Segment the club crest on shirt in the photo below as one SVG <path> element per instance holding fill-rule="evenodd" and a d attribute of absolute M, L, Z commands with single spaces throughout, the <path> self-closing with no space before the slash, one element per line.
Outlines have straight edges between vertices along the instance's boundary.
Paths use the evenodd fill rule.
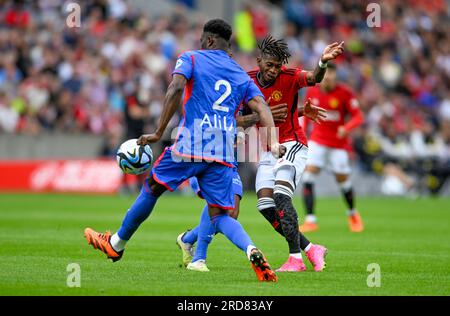
<path fill-rule="evenodd" d="M 338 107 L 339 105 L 339 100 L 336 98 L 331 98 L 329 102 L 329 106 L 334 109 Z"/>
<path fill-rule="evenodd" d="M 275 101 L 280 101 L 282 99 L 282 95 L 281 91 L 277 90 L 274 90 L 271 95 L 271 98 Z"/>

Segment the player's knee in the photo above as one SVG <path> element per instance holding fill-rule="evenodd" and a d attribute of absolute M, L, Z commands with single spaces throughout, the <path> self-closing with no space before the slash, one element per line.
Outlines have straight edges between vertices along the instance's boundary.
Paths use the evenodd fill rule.
<path fill-rule="evenodd" d="M 235 194 L 235 206 L 233 210 L 229 211 L 229 214 L 232 218 L 237 219 L 239 215 L 240 210 L 240 206 L 241 196 L 237 194 Z"/>
<path fill-rule="evenodd" d="M 233 218 L 237 220 L 239 215 L 239 208 L 235 208 L 235 209 L 229 212 L 229 215 Z"/>
<path fill-rule="evenodd" d="M 311 184 L 315 183 L 317 176 L 318 175 L 309 171 L 304 171 L 302 179 L 303 183 L 308 184 L 306 183 Z"/>
<path fill-rule="evenodd" d="M 224 215 L 229 215 L 228 211 L 215 207 L 208 205 L 208 213 L 211 219 L 211 221 L 214 217 Z"/>
<path fill-rule="evenodd" d="M 313 165 L 310 164 L 306 166 L 305 171 L 317 175 L 320 173 L 321 169 L 320 167 Z"/>
<path fill-rule="evenodd" d="M 258 199 L 266 197 L 271 198 L 273 195 L 273 188 L 262 188 L 258 190 L 257 191 L 257 195 Z"/>
<path fill-rule="evenodd" d="M 349 191 L 352 187 L 352 182 L 350 178 L 347 178 L 345 181 L 339 182 L 339 186 L 342 191 Z"/>
<path fill-rule="evenodd" d="M 277 199 L 280 200 L 285 200 L 286 198 L 290 200 L 291 200 L 294 193 L 291 187 L 287 185 L 283 184 L 276 184 L 274 188 L 274 200 L 276 205 L 278 205 L 277 203 Z"/>
<path fill-rule="evenodd" d="M 152 194 L 157 197 L 161 196 L 167 189 L 165 187 L 158 183 L 152 178 L 150 178 L 148 184 Z"/>
<path fill-rule="evenodd" d="M 275 208 L 275 202 L 273 198 L 265 197 L 261 198 L 259 198 L 257 202 L 257 208 L 260 212 L 267 209 L 271 208 Z"/>

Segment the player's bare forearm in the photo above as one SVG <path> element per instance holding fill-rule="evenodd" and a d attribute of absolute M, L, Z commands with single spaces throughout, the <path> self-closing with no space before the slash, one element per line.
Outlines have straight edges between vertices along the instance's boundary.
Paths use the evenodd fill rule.
<path fill-rule="evenodd" d="M 167 90 L 164 102 L 163 109 L 155 134 L 162 136 L 169 122 L 173 116 L 177 109 L 181 103 L 182 94 L 187 81 L 184 76 L 179 75 L 175 75 Z"/>
<path fill-rule="evenodd" d="M 143 145 L 159 141 L 163 134 L 169 122 L 173 116 L 177 109 L 181 103 L 182 94 L 187 81 L 184 76 L 180 75 L 174 75 L 173 79 L 168 88 L 166 94 L 164 102 L 163 109 L 157 128 L 155 132 L 151 134 L 142 135 L 137 142 L 139 145 Z"/>
<path fill-rule="evenodd" d="M 245 129 L 254 125 L 260 121 L 260 118 L 258 113 L 253 113 L 251 114 L 246 115 L 242 116 L 238 116 L 236 119 L 236 122 L 238 127 L 242 127 Z"/>
<path fill-rule="evenodd" d="M 335 42 L 325 47 L 325 48 L 319 62 L 313 72 L 309 71 L 306 78 L 308 85 L 314 85 L 321 82 L 326 72 L 326 63 L 329 61 L 334 59 L 343 53 L 344 49 L 344 42 L 339 43 Z"/>
<path fill-rule="evenodd" d="M 281 123 L 285 122 L 287 115 L 287 105 L 286 103 L 283 103 L 272 106 L 269 107 L 274 123 Z M 253 114 L 242 116 L 238 118 L 237 119 L 237 126 L 239 126 L 245 128 L 252 126 L 260 121 L 260 117 L 258 113 L 251 113 Z M 269 98 L 266 103 L 269 104 L 270 99 L 272 98 Z"/>
<path fill-rule="evenodd" d="M 265 101 L 262 97 L 256 97 L 252 99 L 248 102 L 248 104 L 249 108 L 256 114 L 259 116 L 259 123 L 260 121 L 262 127 L 275 127 L 274 121 L 269 107 Z"/>
<path fill-rule="evenodd" d="M 323 79 L 325 75 L 326 71 L 326 68 L 321 68 L 318 64 L 314 70 L 315 71 L 308 71 L 306 78 L 308 85 L 312 86 L 316 84 L 316 83 L 320 83 Z"/>
<path fill-rule="evenodd" d="M 260 119 L 259 121 L 262 127 L 266 127 L 269 134 L 267 136 L 267 143 L 273 155 L 278 158 L 283 156 L 286 152 L 286 148 L 279 144 L 276 130 L 274 121 L 271 110 L 268 105 L 262 97 L 255 97 L 248 102 L 248 105 L 251 110 L 259 115 Z"/>

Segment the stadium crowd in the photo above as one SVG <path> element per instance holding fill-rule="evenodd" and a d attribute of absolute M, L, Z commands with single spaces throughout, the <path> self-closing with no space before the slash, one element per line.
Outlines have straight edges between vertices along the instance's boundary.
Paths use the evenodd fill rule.
<path fill-rule="evenodd" d="M 195 1 L 188 1 L 190 7 L 183 6 L 179 0 L 170 14 L 149 18 L 126 0 L 84 0 L 80 27 L 70 28 L 66 25 L 67 14 L 63 0 L 17 1 L 0 0 L 0 133 L 91 133 L 105 136 L 109 141 L 104 153 L 111 151 L 126 137 L 136 137 L 143 132 L 151 131 L 161 112 L 164 96 L 176 58 L 183 51 L 198 48 L 201 29 L 207 18 L 195 10 Z M 354 133 L 354 149 L 360 169 L 394 177 L 408 189 L 438 193 L 448 177 L 450 168 L 450 66 L 449 11 L 444 0 L 382 1 L 380 27 L 369 27 L 366 20 L 368 1 L 308 1 L 302 0 L 266 1 L 254 1 L 235 14 L 234 58 L 247 70 L 255 67 L 253 52 L 259 39 L 271 30 L 271 9 L 273 5 L 283 10 L 287 23 L 282 28 L 292 54 L 289 65 L 312 69 L 327 43 L 345 40 L 346 52 L 336 63 L 340 80 L 352 87 L 366 116 L 366 124 Z M 174 117 L 172 127 L 177 123 L 179 117 Z"/>

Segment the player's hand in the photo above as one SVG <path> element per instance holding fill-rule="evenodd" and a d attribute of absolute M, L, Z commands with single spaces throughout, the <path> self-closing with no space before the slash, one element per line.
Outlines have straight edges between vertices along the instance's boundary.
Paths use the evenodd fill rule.
<path fill-rule="evenodd" d="M 329 61 L 334 59 L 343 53 L 344 49 L 344 42 L 339 43 L 335 42 L 325 47 L 321 59 L 322 62 L 325 63 Z"/>
<path fill-rule="evenodd" d="M 339 126 L 337 132 L 337 138 L 341 139 L 346 137 L 348 133 L 347 132 L 344 126 Z"/>
<path fill-rule="evenodd" d="M 279 158 L 283 157 L 286 152 L 286 147 L 278 143 L 276 143 L 271 146 L 271 151 L 275 158 Z"/>
<path fill-rule="evenodd" d="M 281 103 L 283 104 L 279 104 L 272 106 L 274 107 L 270 107 L 271 112 L 275 123 L 280 122 L 285 122 L 285 121 L 287 117 L 287 104 L 285 103 Z"/>
<path fill-rule="evenodd" d="M 147 134 L 143 135 L 138 138 L 137 143 L 139 145 L 144 145 L 157 142 L 161 139 L 160 138 L 162 137 L 155 133 L 151 133 L 153 134 Z"/>
<path fill-rule="evenodd" d="M 271 98 L 272 97 L 269 97 L 266 102 L 269 106 L 270 109 L 275 123 L 280 122 L 285 122 L 285 121 L 287 117 L 287 104 L 285 103 L 275 105 L 272 107 L 270 106 Z"/>
<path fill-rule="evenodd" d="M 304 116 L 305 116 L 311 120 L 319 124 L 325 120 L 327 111 L 325 109 L 312 105 L 312 101 L 309 97 L 304 104 L 303 111 Z"/>
<path fill-rule="evenodd" d="M 245 144 L 246 136 L 246 134 L 242 131 L 238 131 L 236 137 L 236 143 L 242 145 L 240 144 Z"/>

